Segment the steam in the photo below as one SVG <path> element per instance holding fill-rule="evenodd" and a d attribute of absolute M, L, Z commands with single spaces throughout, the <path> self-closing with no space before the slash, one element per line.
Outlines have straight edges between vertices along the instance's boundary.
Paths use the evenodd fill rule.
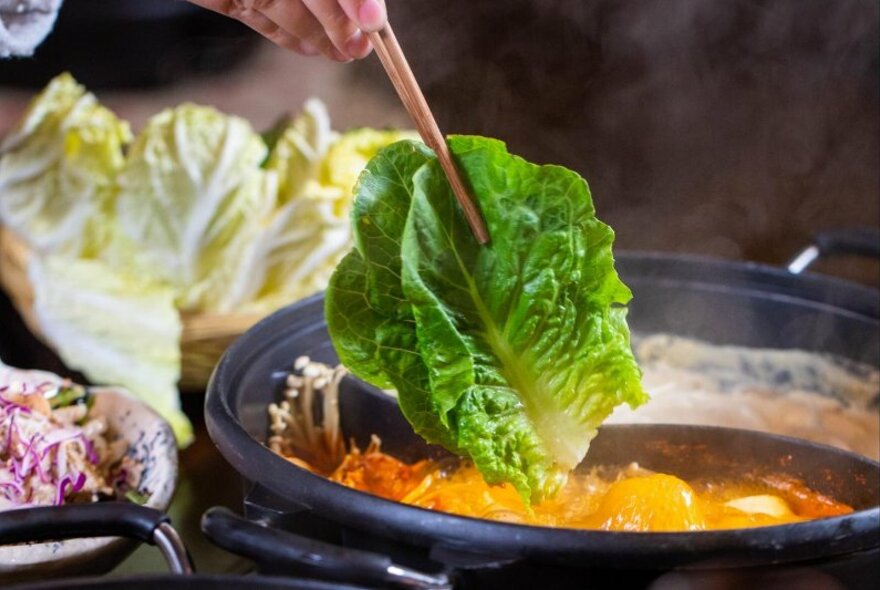
<path fill-rule="evenodd" d="M 823 227 L 880 225 L 880 179 L 878 175 L 878 3 L 872 0 L 650 0 L 447 0 L 441 3 L 397 1 L 389 8 L 399 24 L 396 29 L 442 125 L 451 132 L 481 133 L 505 138 L 514 152 L 536 161 L 560 163 L 579 170 L 590 182 L 601 216 L 615 226 L 622 247 L 676 250 L 781 263 Z"/>

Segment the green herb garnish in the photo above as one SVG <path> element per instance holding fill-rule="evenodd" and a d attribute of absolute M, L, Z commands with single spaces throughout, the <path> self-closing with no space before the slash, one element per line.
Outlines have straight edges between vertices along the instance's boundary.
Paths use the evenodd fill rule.
<path fill-rule="evenodd" d="M 51 408 L 56 409 L 69 406 L 76 404 L 87 404 L 90 409 L 92 402 L 92 397 L 87 388 L 79 385 L 66 385 L 60 387 L 55 395 L 48 399 Z"/>
<path fill-rule="evenodd" d="M 133 503 L 140 505 L 145 505 L 149 499 L 149 495 L 140 492 L 136 490 L 129 490 L 124 495 L 125 499 Z"/>

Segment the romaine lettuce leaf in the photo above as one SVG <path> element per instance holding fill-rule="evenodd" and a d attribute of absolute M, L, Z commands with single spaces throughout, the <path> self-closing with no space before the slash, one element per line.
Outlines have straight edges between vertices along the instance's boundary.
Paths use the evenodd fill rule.
<path fill-rule="evenodd" d="M 328 288 L 326 314 L 331 336 L 343 363 L 357 375 L 381 387 L 396 387 L 404 414 L 422 436 L 471 458 L 490 483 L 512 482 L 526 501 L 538 501 L 554 493 L 583 458 L 599 424 L 622 402 L 635 406 L 646 400 L 629 342 L 624 305 L 632 295 L 614 271 L 611 249 L 613 230 L 596 219 L 588 187 L 579 175 L 558 166 L 535 166 L 507 153 L 502 142 L 479 137 L 452 137 L 449 143 L 478 201 L 493 241 L 480 247 L 473 238 L 434 155 L 415 144 L 403 141 L 378 153 L 359 182 L 353 217 L 356 247 L 340 265 Z"/>
<path fill-rule="evenodd" d="M 135 140 L 118 178 L 119 190 L 116 209 L 120 230 L 116 247 L 135 257 L 132 263 L 139 271 L 163 281 L 175 289 L 177 306 L 184 311 L 214 310 L 222 307 L 222 301 L 240 263 L 244 246 L 257 236 L 259 215 L 274 203 L 275 194 L 265 190 L 265 171 L 259 167 L 267 155 L 267 147 L 245 119 L 223 114 L 210 107 L 184 104 L 172 109 L 167 109 L 152 118 Z"/>
<path fill-rule="evenodd" d="M 346 255 L 332 276 L 326 294 L 325 316 L 333 343 L 342 363 L 360 377 L 383 389 L 397 389 L 399 404 L 416 431 L 427 440 L 458 451 L 454 434 L 440 422 L 436 401 L 431 394 L 427 369 L 417 350 L 418 346 L 411 307 L 406 301 L 401 282 L 401 241 L 407 213 L 414 190 L 413 180 L 417 171 L 435 156 L 420 142 L 402 141 L 380 151 L 369 163 L 358 181 L 352 215 L 355 249 Z"/>
<path fill-rule="evenodd" d="M 0 146 L 0 220 L 26 240 L 30 246 L 41 253 L 56 253 L 85 257 L 95 257 L 107 240 L 108 219 L 112 214 L 112 203 L 115 177 L 123 162 L 123 146 L 132 139 L 128 125 L 103 106 L 68 74 L 61 74 L 52 80 L 42 92 L 34 98 L 20 122 Z"/>
<path fill-rule="evenodd" d="M 174 304 L 174 290 L 139 276 L 134 276 L 114 270 L 99 260 L 72 259 L 60 256 L 33 256 L 29 264 L 29 276 L 35 292 L 34 310 L 43 332 L 68 367 L 81 371 L 94 383 L 122 385 L 155 409 L 172 425 L 179 444 L 185 445 L 192 441 L 192 427 L 180 408 L 177 384 L 180 374 L 180 347 L 181 321 Z"/>

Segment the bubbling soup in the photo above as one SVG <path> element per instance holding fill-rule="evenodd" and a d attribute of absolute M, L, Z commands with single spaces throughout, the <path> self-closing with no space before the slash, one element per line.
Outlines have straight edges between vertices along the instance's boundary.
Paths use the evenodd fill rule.
<path fill-rule="evenodd" d="M 348 487 L 414 506 L 470 517 L 538 526 L 624 531 L 653 532 L 696 531 L 779 525 L 852 512 L 852 508 L 812 490 L 795 480 L 780 476 L 761 476 L 738 480 L 711 480 L 687 482 L 675 476 L 646 470 L 634 463 L 623 467 L 605 467 L 573 472 L 556 496 L 528 508 L 511 484 L 488 485 L 472 463 L 465 461 L 423 461 L 407 464 L 382 451 L 379 439 L 375 438 L 363 452 L 355 446 L 345 455 L 340 465 L 331 472 L 324 473 L 294 455 L 286 456 L 292 462 Z"/>
<path fill-rule="evenodd" d="M 802 482 L 783 475 L 753 474 L 734 477 L 686 481 L 674 475 L 650 471 L 636 464 L 604 466 L 575 470 L 555 496 L 528 507 L 512 484 L 489 485 L 471 462 L 457 459 L 429 460 L 407 463 L 381 450 L 381 442 L 376 436 L 363 451 L 352 442 L 347 449 L 340 430 L 337 387 L 346 371 L 299 358 L 296 364 L 298 374 L 289 375 L 283 401 L 269 406 L 270 428 L 269 448 L 299 466 L 347 487 L 413 506 L 470 517 L 537 526 L 643 532 L 699 531 L 779 525 L 853 512 L 851 507 L 807 487 Z"/>

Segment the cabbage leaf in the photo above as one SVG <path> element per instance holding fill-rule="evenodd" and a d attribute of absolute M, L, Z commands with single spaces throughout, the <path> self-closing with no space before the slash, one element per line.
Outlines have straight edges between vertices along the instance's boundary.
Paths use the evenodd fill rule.
<path fill-rule="evenodd" d="M 351 247 L 352 233 L 349 218 L 355 183 L 367 162 L 382 148 L 403 138 L 413 136 L 411 132 L 391 130 L 357 129 L 338 135 L 331 131 L 327 114 L 321 103 L 311 100 L 306 103 L 304 110 L 280 136 L 267 161 L 267 174 L 277 176 L 278 206 L 262 217 L 258 237 L 249 245 L 243 270 L 230 292 L 232 305 L 257 310 L 273 310 L 293 300 L 304 298 L 325 288 L 337 264 Z"/>
<path fill-rule="evenodd" d="M 221 309 L 273 310 L 290 301 L 299 299 L 320 290 L 326 285 L 333 268 L 350 243 L 350 233 L 344 219 L 335 213 L 338 199 L 352 200 L 343 192 L 322 190 L 314 182 L 319 166 L 338 134 L 331 129 L 326 107 L 315 98 L 305 103 L 302 113 L 277 130 L 277 137 L 265 165 L 265 192 L 273 197 L 256 217 L 258 230 L 244 249 L 241 263 Z"/>
<path fill-rule="evenodd" d="M 174 109 L 166 109 L 152 118 L 134 141 L 118 178 L 119 189 L 116 206 L 119 231 L 113 247 L 134 259 L 128 263 L 147 275 L 163 281 L 175 289 L 177 306 L 183 311 L 195 311 L 222 308 L 222 299 L 238 268 L 244 246 L 257 236 L 259 215 L 276 196 L 266 188 L 265 172 L 259 167 L 267 155 L 267 147 L 246 120 L 221 113 L 213 108 L 183 103 Z"/>
<path fill-rule="evenodd" d="M 145 278 L 115 271 L 99 260 L 72 259 L 60 256 L 33 256 L 29 263 L 29 276 L 35 292 L 34 309 L 42 331 L 68 367 L 80 371 L 93 383 L 123 386 L 156 410 L 171 424 L 179 444 L 185 445 L 192 441 L 192 426 L 180 408 L 177 384 L 180 374 L 180 351 L 181 319 L 174 305 L 174 293 L 172 289 Z"/>
<path fill-rule="evenodd" d="M 324 104 L 319 100 L 312 98 L 305 102 L 301 113 L 282 129 L 272 148 L 265 167 L 278 176 L 278 193 L 277 205 L 283 205 L 297 197 L 301 196 L 308 181 L 314 178 L 331 145 L 338 139 L 338 133 L 332 130 L 329 115 Z"/>
<path fill-rule="evenodd" d="M 52 80 L 42 92 L 34 98 L 17 126 L 0 144 L 0 220 L 19 234 L 38 252 L 87 257 L 95 257 L 107 240 L 108 218 L 111 214 L 115 177 L 123 162 L 123 146 L 132 139 L 128 125 L 103 106 L 68 74 L 61 74 Z"/>
<path fill-rule="evenodd" d="M 585 455 L 600 423 L 622 402 L 635 407 L 646 400 L 629 340 L 625 306 L 632 294 L 615 273 L 612 253 L 613 231 L 597 219 L 587 183 L 575 173 L 559 166 L 536 166 L 509 154 L 502 142 L 484 138 L 459 136 L 450 138 L 450 146 L 480 206 L 491 235 L 492 243 L 481 247 L 474 240 L 434 155 L 418 143 L 400 141 L 374 157 L 359 181 L 353 215 L 355 246 L 333 274 L 327 294 L 326 314 L 331 337 L 343 363 L 358 376 L 378 386 L 397 389 L 402 410 L 418 434 L 472 460 L 489 483 L 511 482 L 527 502 L 537 502 L 555 493 Z"/>

